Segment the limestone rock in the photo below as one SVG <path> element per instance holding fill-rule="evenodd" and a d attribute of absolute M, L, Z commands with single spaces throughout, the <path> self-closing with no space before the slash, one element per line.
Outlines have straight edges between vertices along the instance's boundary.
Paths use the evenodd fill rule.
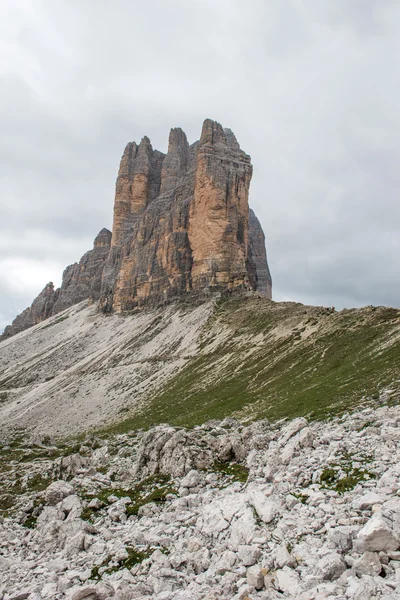
<path fill-rule="evenodd" d="M 147 137 L 138 144 L 128 144 L 122 158 L 116 186 L 112 247 L 103 272 L 100 306 L 104 312 L 121 312 L 148 305 L 157 305 L 175 297 L 189 294 L 197 296 L 213 290 L 258 290 L 270 298 L 270 277 L 266 260 L 263 234 L 255 215 L 249 215 L 248 196 L 252 170 L 249 156 L 242 151 L 233 133 L 208 118 L 204 123 L 200 140 L 190 146 L 183 131 L 177 128 L 171 130 L 167 155 L 153 149 Z"/>
<path fill-rule="evenodd" d="M 267 262 L 264 233 L 254 212 L 249 210 L 248 200 L 252 169 L 250 158 L 241 148 L 232 131 L 207 118 L 203 125 L 200 140 L 190 145 L 184 132 L 179 128 L 171 129 L 167 154 L 153 149 L 149 139 L 145 136 L 139 144 L 128 142 L 122 157 L 116 183 L 112 234 L 105 228 L 96 237 L 93 249 L 64 271 L 61 287 L 56 290 L 50 282 L 34 301 L 5 331 L 2 337 L 8 337 L 36 324 L 84 300 L 94 303 L 100 299 L 100 308 L 105 312 L 122 312 L 145 306 L 159 306 L 172 299 L 184 296 L 201 297 L 212 291 L 256 291 L 271 299 L 271 278 Z"/>
<path fill-rule="evenodd" d="M 400 448 L 394 443 L 390 444 L 370 428 L 358 430 L 357 424 L 363 411 L 320 422 L 314 420 L 307 425 L 297 420 L 275 424 L 269 431 L 269 445 L 256 449 L 249 435 L 257 436 L 266 428 L 260 422 L 245 426 L 237 422 L 213 421 L 189 430 L 163 426 L 144 431 L 109 434 L 107 444 L 112 479 L 93 468 L 95 449 L 86 444 L 87 461 L 71 480 L 76 494 L 68 495 L 54 506 L 43 506 L 41 491 L 32 500 L 32 491 L 22 489 L 9 517 L 0 518 L 0 598 L 79 600 L 206 600 L 275 600 L 279 598 L 302 600 L 394 600 L 399 598 L 400 564 L 400 543 L 396 540 L 400 517 L 400 498 L 397 489 L 388 489 L 388 478 L 399 474 Z M 315 482 L 302 487 L 320 466 L 338 461 L 344 448 L 353 453 L 356 465 L 367 451 L 374 451 L 370 466 L 377 478 L 362 480 L 342 495 Z M 232 479 L 228 473 L 219 472 L 217 478 L 211 477 L 213 466 L 186 471 L 186 462 L 182 460 L 186 447 L 190 450 L 187 465 L 200 450 L 216 460 L 218 449 L 241 439 L 250 472 L 247 483 Z M 53 473 L 48 456 L 37 457 L 36 452 L 27 460 L 11 459 L 10 469 L 0 472 L 0 479 L 10 490 L 14 481 L 25 482 L 27 473 Z M 284 449 L 308 428 L 312 431 L 314 443 L 310 446 L 299 446 L 297 453 L 287 464 L 275 463 L 276 479 L 269 484 L 261 474 L 276 449 Z M 373 410 L 375 419 L 392 426 L 392 443 L 396 440 L 400 422 L 400 406 L 381 406 Z M 381 539 L 389 533 L 395 550 L 372 551 L 359 549 L 360 540 L 372 543 L 371 530 L 378 534 L 381 523 Z M 160 466 L 171 468 L 176 461 L 179 467 L 168 485 L 178 493 L 167 493 L 164 478 L 159 478 Z M 136 516 L 131 496 L 134 490 L 140 491 L 142 504 Z M 20 517 L 22 512 L 38 518 L 30 529 Z M 289 502 L 287 497 L 307 493 L 307 502 Z M 354 508 L 365 504 L 373 507 L 374 516 L 368 520 L 367 506 L 361 510 Z M 100 493 L 105 502 L 87 502 Z M 184 496 L 178 494 L 183 487 L 188 493 Z M 56 487 L 69 485 L 58 481 Z M 155 466 L 154 477 L 148 478 Z M 141 469 L 133 468 L 140 461 Z"/>
<path fill-rule="evenodd" d="M 297 572 L 286 566 L 281 569 L 278 569 L 275 574 L 275 585 L 276 589 L 282 592 L 296 593 L 299 582 L 299 576 Z"/>
<path fill-rule="evenodd" d="M 264 573 L 262 569 L 258 566 L 251 566 L 247 571 L 246 577 L 249 584 L 257 590 L 263 589 L 264 585 Z"/>
<path fill-rule="evenodd" d="M 341 556 L 337 553 L 332 553 L 325 556 L 318 562 L 317 569 L 317 573 L 325 580 L 331 580 L 336 579 L 347 569 L 346 564 Z"/>
<path fill-rule="evenodd" d="M 384 498 L 378 494 L 374 492 L 370 492 L 357 499 L 353 502 L 353 507 L 357 510 L 370 510 L 373 506 L 377 504 L 381 504 L 384 502 Z"/>
<path fill-rule="evenodd" d="M 265 236 L 263 230 L 259 221 L 253 210 L 249 208 L 249 239 L 250 251 L 255 267 L 257 282 L 257 291 L 264 295 L 267 298 L 272 299 L 272 280 L 267 260 L 265 241 Z"/>
<path fill-rule="evenodd" d="M 374 576 L 379 575 L 382 569 L 382 565 L 381 564 L 377 553 L 371 552 L 366 552 L 360 557 L 354 561 L 353 567 L 356 572 L 357 576 L 367 575 Z"/>
<path fill-rule="evenodd" d="M 46 490 L 45 495 L 46 500 L 47 504 L 51 505 L 55 505 L 62 500 L 68 496 L 72 495 L 74 493 L 74 489 L 72 485 L 62 480 L 54 482 L 50 484 Z"/>
<path fill-rule="evenodd" d="M 260 549 L 256 546 L 244 545 L 240 545 L 238 549 L 238 556 L 244 566 L 249 567 L 254 565 L 260 557 L 261 553 Z"/>
<path fill-rule="evenodd" d="M 363 552 L 367 551 L 378 552 L 382 550 L 397 550 L 400 545 L 400 539 L 387 522 L 381 515 L 377 514 L 369 520 L 356 536 L 355 547 L 359 552 Z"/>
<path fill-rule="evenodd" d="M 111 232 L 103 228 L 95 238 L 93 249 L 88 252 L 81 258 L 79 262 L 69 266 L 64 270 L 61 288 L 56 291 L 56 298 L 53 309 L 52 314 L 56 314 L 83 300 L 89 299 L 92 303 L 98 300 L 100 295 L 101 279 L 104 263 L 109 253 L 111 241 Z"/>
<path fill-rule="evenodd" d="M 35 299 L 30 307 L 26 309 L 16 317 L 11 325 L 6 327 L 2 336 L 0 337 L 5 338 L 14 335 L 30 327 L 39 323 L 48 318 L 52 315 L 55 299 L 55 290 L 53 282 L 49 282 Z"/>
<path fill-rule="evenodd" d="M 242 286 L 256 288 L 256 281 L 250 281 L 251 274 L 247 268 L 249 257 L 248 220 L 248 194 L 252 171 L 250 159 L 244 152 L 229 143 L 220 124 L 207 119 L 204 123 L 197 155 L 194 195 L 190 207 L 189 231 L 188 232 L 192 258 L 191 276 L 193 288 L 198 289 L 219 287 L 234 288 Z"/>
<path fill-rule="evenodd" d="M 48 283 L 29 308 L 16 317 L 11 326 L 6 327 L 0 339 L 9 337 L 37 324 L 82 301 L 88 299 L 92 302 L 98 301 L 100 294 L 101 280 L 104 263 L 109 253 L 111 240 L 111 232 L 106 229 L 102 229 L 95 239 L 93 249 L 85 254 L 79 262 L 69 266 L 64 270 L 61 287 L 55 290 L 53 282 Z"/>

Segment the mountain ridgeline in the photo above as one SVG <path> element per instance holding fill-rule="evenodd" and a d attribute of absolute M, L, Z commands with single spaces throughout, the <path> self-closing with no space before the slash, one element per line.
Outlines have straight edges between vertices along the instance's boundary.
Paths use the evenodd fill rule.
<path fill-rule="evenodd" d="M 127 145 L 121 160 L 116 186 L 112 234 L 104 228 L 95 239 L 93 249 L 85 254 L 80 261 L 65 268 L 60 289 L 49 282 L 32 304 L 5 329 L 3 339 L 39 323 L 84 300 L 90 304 L 97 303 L 103 312 L 123 312 L 145 307 L 157 307 L 178 297 L 202 298 L 214 291 L 257 291 L 270 300 L 272 283 L 266 255 L 264 234 L 256 215 L 249 207 L 248 200 L 252 169 L 250 158 L 240 147 L 232 131 L 207 118 L 203 125 L 200 140 L 190 145 L 184 132 L 179 128 L 171 129 L 167 154 L 153 149 L 148 138 L 144 136 L 139 145 L 132 141 Z"/>

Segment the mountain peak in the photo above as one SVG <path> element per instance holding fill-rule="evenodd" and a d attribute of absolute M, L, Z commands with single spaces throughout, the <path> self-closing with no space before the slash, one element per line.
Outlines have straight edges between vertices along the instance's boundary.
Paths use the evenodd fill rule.
<path fill-rule="evenodd" d="M 132 141 L 126 145 L 120 164 L 116 185 L 112 233 L 104 227 L 95 238 L 93 249 L 85 254 L 80 261 L 65 268 L 61 287 L 56 290 L 50 283 L 5 332 L 5 336 L 13 335 L 83 300 L 98 302 L 103 312 L 122 312 L 147 306 L 157 306 L 179 297 L 203 297 L 211 292 L 231 292 L 256 291 L 271 299 L 271 283 L 262 228 L 254 213 L 249 212 L 248 196 L 252 172 L 250 157 L 242 151 L 233 132 L 214 120 L 205 119 L 199 141 L 189 146 L 186 135 L 179 126 L 170 130 L 167 154 L 154 150 L 148 137 L 144 135 L 139 145 Z"/>

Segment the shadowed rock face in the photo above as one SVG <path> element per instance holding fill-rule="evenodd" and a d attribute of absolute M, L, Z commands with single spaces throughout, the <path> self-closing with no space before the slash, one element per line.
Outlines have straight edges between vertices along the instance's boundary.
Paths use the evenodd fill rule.
<path fill-rule="evenodd" d="M 15 334 L 86 299 L 91 303 L 98 301 L 103 312 L 121 312 L 144 306 L 157 306 L 171 299 L 185 295 L 202 296 L 212 291 L 256 291 L 271 299 L 271 280 L 266 257 L 264 233 L 256 216 L 249 210 L 248 199 L 252 170 L 250 158 L 241 148 L 233 132 L 208 118 L 203 125 L 200 140 L 190 146 L 181 128 L 171 129 L 167 154 L 154 150 L 148 138 L 144 136 L 139 145 L 133 142 L 127 144 L 121 160 L 116 185 L 112 234 L 105 228 L 96 237 L 93 250 L 86 253 L 79 262 L 69 266 L 64 270 L 61 288 L 55 290 L 52 283 L 48 284 L 31 305 L 6 328 L 3 338 Z"/>
<path fill-rule="evenodd" d="M 257 280 L 257 291 L 271 299 L 272 295 L 272 280 L 268 265 L 265 243 L 265 236 L 260 223 L 253 210 L 249 209 L 249 238 L 250 252 L 255 265 Z"/>
<path fill-rule="evenodd" d="M 14 319 L 12 325 L 6 327 L 1 338 L 8 337 L 26 329 L 52 316 L 55 299 L 55 291 L 53 282 L 49 282 L 35 299 L 30 307 L 26 309 Z"/>
<path fill-rule="evenodd" d="M 102 273 L 105 261 L 109 253 L 111 241 L 111 232 L 105 228 L 95 237 L 93 249 L 85 254 L 78 263 L 68 266 L 63 273 L 62 283 L 61 287 L 57 292 L 57 297 L 52 314 L 56 314 L 83 300 L 89 299 L 91 304 L 100 298 L 101 281 Z"/>
<path fill-rule="evenodd" d="M 271 298 L 271 280 L 266 259 L 263 233 L 257 219 L 250 232 L 248 198 L 252 167 L 249 156 L 242 151 L 232 131 L 207 118 L 203 125 L 200 141 L 189 146 L 186 136 L 180 128 L 171 129 L 167 155 L 152 149 L 149 139 L 144 137 L 138 147 L 135 143 L 128 144 L 123 155 L 116 186 L 112 247 L 103 272 L 100 306 L 105 312 L 120 312 L 147 305 L 156 305 L 175 297 L 189 294 L 196 295 L 215 290 L 257 290 Z"/>
<path fill-rule="evenodd" d="M 64 270 L 61 288 L 55 289 L 52 282 L 48 283 L 29 308 L 15 318 L 11 326 L 6 327 L 2 337 L 9 337 L 43 321 L 48 318 L 83 300 L 88 299 L 92 302 L 97 301 L 100 295 L 101 280 L 104 263 L 109 253 L 111 240 L 111 232 L 106 229 L 102 229 L 95 239 L 93 249 L 85 254 L 79 262 L 69 266 Z"/>

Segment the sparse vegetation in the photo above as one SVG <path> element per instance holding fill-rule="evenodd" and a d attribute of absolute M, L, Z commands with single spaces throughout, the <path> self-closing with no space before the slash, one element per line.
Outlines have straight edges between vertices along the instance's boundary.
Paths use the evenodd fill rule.
<path fill-rule="evenodd" d="M 368 456 L 364 456 L 359 459 L 345 452 L 338 463 L 335 463 L 323 470 L 320 476 L 320 482 L 322 487 L 330 489 L 342 494 L 353 489 L 359 483 L 366 480 L 376 478 L 375 473 L 363 467 L 354 466 L 354 463 L 360 463 L 360 460 L 365 465 L 372 461 L 372 457 Z"/>
<path fill-rule="evenodd" d="M 59 317 L 53 321 L 49 323 L 47 323 L 41 327 L 42 330 L 51 327 L 60 323 L 69 318 L 69 315 L 64 315 Z"/>
<path fill-rule="evenodd" d="M 290 492 L 292 496 L 293 496 L 297 499 L 303 504 L 307 504 L 306 503 L 308 499 L 308 496 L 305 494 L 294 492 Z"/>
<path fill-rule="evenodd" d="M 400 344 L 399 339 L 400 311 L 383 307 L 348 310 L 336 312 L 320 307 L 308 307 L 293 303 L 274 304 L 259 300 L 235 297 L 221 299 L 204 329 L 200 343 L 200 351 L 158 394 L 154 394 L 133 416 L 104 430 L 119 433 L 164 422 L 190 427 L 214 418 L 219 420 L 230 414 L 244 420 L 252 420 L 265 417 L 271 420 L 301 416 L 320 419 L 328 418 L 360 404 L 379 400 L 379 390 L 389 386 L 396 389 L 392 403 L 399 399 L 400 359 Z"/>
<path fill-rule="evenodd" d="M 118 562 L 114 562 L 110 556 L 99 565 L 93 566 L 91 570 L 90 579 L 95 580 L 100 580 L 103 574 L 111 574 L 125 568 L 130 569 L 135 565 L 140 563 L 151 556 L 152 552 L 151 550 L 139 550 L 132 547 L 125 547 L 128 554 L 127 558 Z"/>
<path fill-rule="evenodd" d="M 248 479 L 249 469 L 243 465 L 237 463 L 229 462 L 223 462 L 217 461 L 212 465 L 211 471 L 229 476 L 232 482 L 238 481 L 237 482 L 245 483 Z"/>
<path fill-rule="evenodd" d="M 157 474 L 147 478 L 133 488 L 127 490 L 120 488 L 112 488 L 104 490 L 96 494 L 84 495 L 84 498 L 89 501 L 94 498 L 98 498 L 102 502 L 102 507 L 110 505 L 109 497 L 114 496 L 118 498 L 130 498 L 130 502 L 126 507 L 126 513 L 128 516 L 137 515 L 141 506 L 151 503 L 160 503 L 165 502 L 168 494 L 176 494 L 177 492 L 171 484 L 170 477 L 161 474 Z M 82 514 L 82 518 L 89 521 L 93 521 L 99 509 L 86 507 Z"/>

